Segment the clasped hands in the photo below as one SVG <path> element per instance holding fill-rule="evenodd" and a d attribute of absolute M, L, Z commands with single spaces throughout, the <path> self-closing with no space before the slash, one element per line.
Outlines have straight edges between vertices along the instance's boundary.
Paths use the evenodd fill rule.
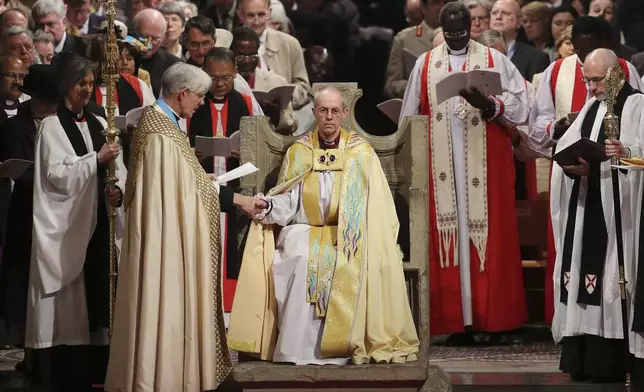
<path fill-rule="evenodd" d="M 251 218 L 254 219 L 259 215 L 265 210 L 269 208 L 269 204 L 264 200 L 257 197 L 242 195 L 236 193 L 233 198 L 233 204 Z"/>
<path fill-rule="evenodd" d="M 629 150 L 618 140 L 605 140 L 606 150 L 606 156 L 610 158 L 615 157 L 624 158 L 628 158 L 629 154 Z M 568 165 L 562 166 L 562 169 L 569 173 L 569 174 L 581 176 L 587 176 L 589 172 L 590 163 L 581 158 L 578 158 L 579 164 L 577 165 Z"/>
<path fill-rule="evenodd" d="M 99 164 L 107 164 L 115 160 L 119 156 L 120 152 L 120 146 L 116 143 L 104 143 L 97 155 L 97 160 Z M 116 187 L 111 190 L 108 188 L 105 189 L 105 193 L 106 199 L 109 205 L 113 207 L 117 207 L 121 204 L 122 196 L 122 192 L 120 188 Z"/>

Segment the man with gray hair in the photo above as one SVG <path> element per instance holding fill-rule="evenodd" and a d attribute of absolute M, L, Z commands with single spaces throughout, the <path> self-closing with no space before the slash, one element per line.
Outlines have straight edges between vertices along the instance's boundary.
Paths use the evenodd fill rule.
<path fill-rule="evenodd" d="M 504 54 L 508 53 L 507 52 L 507 47 L 506 42 L 502 34 L 494 30 L 487 30 L 482 33 L 475 40 L 483 45 L 484 45 L 495 49 Z"/>
<path fill-rule="evenodd" d="M 52 35 L 41 30 L 37 30 L 34 35 L 33 41 L 35 50 L 42 64 L 51 64 L 54 54 L 54 41 Z"/>
<path fill-rule="evenodd" d="M 86 56 L 86 45 L 82 38 L 68 35 L 66 31 L 66 15 L 65 4 L 56 0 L 39 0 L 32 6 L 32 16 L 36 29 L 41 29 L 54 37 L 55 53 L 59 53 L 65 51 L 74 52 L 82 56 Z"/>
<path fill-rule="evenodd" d="M 183 63 L 177 63 L 167 69 L 161 81 L 162 97 L 144 110 L 135 130 L 125 199 L 126 221 L 120 265 L 112 341 L 105 390 L 109 392 L 135 392 L 144 384 L 154 391 L 184 391 L 189 385 L 191 390 L 216 390 L 230 374 L 232 368 L 225 337 L 224 317 L 222 308 L 220 215 L 222 210 L 234 209 L 233 202 L 250 214 L 255 213 L 256 199 L 247 196 L 229 194 L 230 200 L 225 200 L 225 187 L 220 187 L 203 170 L 178 123 L 180 117 L 191 117 L 210 88 L 211 79 L 202 69 Z"/>
<path fill-rule="evenodd" d="M 28 67 L 35 63 L 38 63 L 36 53 L 33 44 L 33 35 L 31 31 L 21 26 L 10 26 L 5 32 L 0 39 L 0 52 L 5 55 L 10 54 L 19 57 Z"/>

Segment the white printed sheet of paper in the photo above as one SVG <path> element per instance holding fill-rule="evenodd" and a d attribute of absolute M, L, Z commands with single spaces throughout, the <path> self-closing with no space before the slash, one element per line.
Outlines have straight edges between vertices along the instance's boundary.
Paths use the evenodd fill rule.
<path fill-rule="evenodd" d="M 205 137 L 197 135 L 195 139 L 195 150 L 201 154 L 208 157 L 230 157 L 232 151 L 240 149 L 240 134 L 238 130 L 229 137 Z"/>
<path fill-rule="evenodd" d="M 0 178 L 8 178 L 14 180 L 22 175 L 28 168 L 32 166 L 33 162 L 32 161 L 17 159 L 8 159 L 0 164 Z"/>
<path fill-rule="evenodd" d="M 464 89 L 468 90 L 474 87 L 486 96 L 491 95 L 501 95 L 503 91 L 502 87 L 500 74 L 498 72 L 483 70 L 474 70 L 467 72 L 452 72 L 436 84 L 436 90 L 438 105 L 449 99 L 458 96 L 460 91 Z"/>
<path fill-rule="evenodd" d="M 120 115 L 115 117 L 115 128 L 121 130 L 125 130 L 129 127 L 136 127 L 145 107 L 140 107 L 138 108 L 134 108 L 127 112 L 124 116 Z"/>
<path fill-rule="evenodd" d="M 269 92 L 253 90 L 253 94 L 255 98 L 259 103 L 264 102 L 270 102 L 278 104 L 281 111 L 286 108 L 291 101 L 295 87 L 294 85 L 284 85 L 273 88 Z"/>
<path fill-rule="evenodd" d="M 257 169 L 252 163 L 248 162 L 218 177 L 215 181 L 220 185 L 225 183 L 254 173 L 258 171 L 258 167 Z"/>
<path fill-rule="evenodd" d="M 399 118 L 403 103 L 402 99 L 396 98 L 379 103 L 376 107 L 397 125 Z"/>

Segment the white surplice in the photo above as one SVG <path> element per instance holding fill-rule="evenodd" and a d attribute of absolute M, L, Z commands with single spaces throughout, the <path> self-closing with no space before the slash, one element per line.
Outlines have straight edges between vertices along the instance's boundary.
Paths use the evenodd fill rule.
<path fill-rule="evenodd" d="M 273 273 L 276 299 L 278 308 L 278 321 L 277 326 L 279 333 L 273 358 L 274 362 L 290 362 L 298 365 L 313 364 L 321 365 L 326 364 L 342 365 L 348 363 L 348 358 L 335 358 L 323 359 L 319 350 L 324 326 L 324 319 L 316 316 L 315 304 L 306 302 L 307 282 L 307 264 L 309 256 L 309 243 L 310 228 L 303 205 L 302 188 L 302 182 L 289 192 L 271 197 L 263 197 L 273 206 L 260 222 L 264 224 L 275 224 L 282 227 L 276 242 L 276 249 L 273 264 Z M 342 172 L 322 172 L 320 176 L 319 191 L 319 205 L 322 221 L 326 221 L 333 196 L 333 180 L 335 175 L 342 175 Z"/>
<path fill-rule="evenodd" d="M 107 344 L 106 331 L 90 337 L 83 270 L 87 247 L 96 226 L 98 193 L 104 190 L 98 188 L 97 157 L 87 123 L 82 121 L 77 123 L 88 151 L 83 157 L 77 156 L 71 143 L 57 116 L 53 115 L 43 120 L 35 142 L 33 235 L 27 315 L 25 346 L 38 349 L 61 345 Z M 127 174 L 120 154 L 117 160 L 117 185 L 124 191 Z M 120 249 L 123 223 L 122 208 L 117 208 L 117 245 Z M 108 126 L 102 118 L 96 117 L 103 127 Z"/>
<path fill-rule="evenodd" d="M 470 243 L 468 223 L 467 198 L 461 195 L 467 195 L 466 157 L 465 144 L 465 129 L 463 121 L 458 118 L 454 111 L 460 101 L 458 97 L 448 99 L 452 137 L 452 148 L 454 175 L 457 199 L 458 229 L 458 261 L 462 292 L 462 305 L 464 322 L 466 326 L 472 324 L 472 296 L 470 270 Z M 494 49 L 490 48 L 494 65 L 492 71 L 500 73 L 503 90 L 503 94 L 497 97 L 504 103 L 504 114 L 500 117 L 509 124 L 515 125 L 524 123 L 527 119 L 529 110 L 529 100 L 524 79 L 516 68 L 505 55 Z M 399 122 L 399 128 L 405 117 L 420 114 L 421 75 L 424 69 L 426 56 L 421 54 L 416 62 L 415 66 L 411 73 L 404 97 Z M 467 55 L 464 50 L 459 54 L 449 53 L 450 64 L 452 71 L 461 71 L 467 59 Z"/>
<path fill-rule="evenodd" d="M 553 276 L 555 311 L 552 327 L 553 339 L 558 342 L 565 337 L 587 334 L 614 339 L 623 339 L 623 332 L 619 280 L 611 169 L 611 160 L 601 163 L 601 198 L 608 236 L 608 246 L 602 282 L 603 288 L 601 306 L 594 306 L 577 303 L 580 280 L 581 254 L 585 200 L 587 188 L 587 179 L 583 178 L 580 188 L 576 216 L 570 273 L 569 276 L 567 305 L 560 302 L 562 263 L 562 257 L 569 206 L 574 180 L 566 175 L 558 164 L 553 164 L 550 201 L 552 224 L 557 257 Z M 639 223 L 639 206 L 641 198 L 641 174 L 635 171 L 621 172 L 618 173 L 620 190 L 625 270 L 629 297 L 633 294 L 634 268 L 634 235 Z M 631 152 L 631 156 L 636 157 L 642 156 L 639 128 L 644 127 L 644 95 L 636 94 L 627 99 L 621 115 L 620 140 Z M 577 118 L 557 144 L 557 152 L 561 151 L 581 138 L 581 129 L 583 121 L 589 109 L 597 100 L 592 97 L 585 105 Z M 605 103 L 601 101 L 589 139 L 596 141 L 607 109 Z"/>
<path fill-rule="evenodd" d="M 530 129 L 531 139 L 536 147 L 549 147 L 553 145 L 553 141 L 547 131 L 548 127 L 552 127 L 554 122 L 568 114 L 570 108 L 556 108 L 551 86 L 552 82 L 552 73 L 556 63 L 552 63 L 544 72 L 537 92 L 535 101 L 530 114 Z M 629 76 L 628 81 L 631 86 L 637 90 L 644 91 L 644 81 L 640 79 L 637 69 L 629 62 L 626 63 L 629 70 Z M 586 102 L 592 97 L 587 85 Z M 567 76 L 574 80 L 574 75 L 567 75 Z M 571 81 L 569 86 L 574 87 L 574 83 Z M 567 77 L 560 73 L 558 77 Z M 572 55 L 576 58 L 578 56 Z"/>

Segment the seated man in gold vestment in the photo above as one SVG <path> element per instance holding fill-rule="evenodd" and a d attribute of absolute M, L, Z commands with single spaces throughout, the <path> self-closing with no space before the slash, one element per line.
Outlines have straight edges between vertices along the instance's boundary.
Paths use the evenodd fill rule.
<path fill-rule="evenodd" d="M 229 348 L 268 360 L 301 364 L 345 364 L 350 358 L 354 364 L 364 364 L 372 361 L 402 363 L 416 360 L 419 342 L 406 293 L 402 262 L 396 243 L 399 226 L 392 196 L 378 157 L 372 147 L 357 134 L 344 130 L 340 125 L 349 112 L 338 89 L 329 87 L 319 91 L 315 97 L 313 110 L 319 128 L 302 137 L 286 153 L 277 186 L 266 195 L 257 195 L 263 211 L 254 217 L 245 249 L 228 331 Z M 277 226 L 282 227 L 278 234 L 273 228 Z"/>

